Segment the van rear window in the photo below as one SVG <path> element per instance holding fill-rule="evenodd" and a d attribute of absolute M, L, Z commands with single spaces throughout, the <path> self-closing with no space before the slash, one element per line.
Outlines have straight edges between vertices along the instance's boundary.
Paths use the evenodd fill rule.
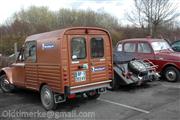
<path fill-rule="evenodd" d="M 85 59 L 86 57 L 86 42 L 85 38 L 81 37 L 74 37 L 76 38 L 72 38 L 71 45 L 72 60 L 81 59 Z"/>
<path fill-rule="evenodd" d="M 95 38 L 92 38 L 91 41 L 91 57 L 94 58 L 99 58 L 104 56 L 104 42 L 103 38 L 99 37 Z"/>

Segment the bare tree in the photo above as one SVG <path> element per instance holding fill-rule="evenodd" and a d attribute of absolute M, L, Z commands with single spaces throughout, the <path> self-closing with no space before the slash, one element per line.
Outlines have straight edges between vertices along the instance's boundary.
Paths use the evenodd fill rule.
<path fill-rule="evenodd" d="M 132 13 L 128 13 L 128 20 L 136 25 L 140 25 L 142 28 L 147 27 L 148 29 L 148 33 L 152 36 L 156 36 L 157 31 L 158 27 L 165 23 L 166 23 L 170 22 L 176 18 L 180 15 L 177 11 L 177 5 L 172 2 L 174 1 L 168 0 L 134 0 L 134 6 L 135 8 L 130 12 Z"/>

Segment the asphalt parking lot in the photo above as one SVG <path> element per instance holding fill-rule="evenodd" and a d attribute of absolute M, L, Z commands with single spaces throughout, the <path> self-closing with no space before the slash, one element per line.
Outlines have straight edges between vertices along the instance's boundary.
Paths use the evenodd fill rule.
<path fill-rule="evenodd" d="M 42 108 L 40 100 L 38 93 L 30 91 L 24 90 L 18 90 L 13 93 L 5 94 L 0 91 L 0 120 L 20 120 L 24 119 L 37 120 L 52 120 L 56 119 L 77 120 L 180 120 L 180 82 L 176 83 L 172 83 L 161 81 L 155 81 L 157 82 L 152 82 L 142 86 L 136 86 L 122 87 L 117 91 L 109 91 L 101 96 L 98 100 L 89 100 L 86 98 L 80 98 L 72 100 L 68 100 L 68 101 L 59 105 L 57 110 L 53 112 L 47 112 Z M 22 115 L 24 114 L 15 115 L 16 112 L 32 113 L 36 111 L 36 115 L 28 116 Z M 63 116 L 59 113 L 67 113 L 72 116 L 67 115 Z M 77 116 L 81 111 L 81 116 Z M 44 113 L 43 115 L 39 115 L 38 113 Z"/>

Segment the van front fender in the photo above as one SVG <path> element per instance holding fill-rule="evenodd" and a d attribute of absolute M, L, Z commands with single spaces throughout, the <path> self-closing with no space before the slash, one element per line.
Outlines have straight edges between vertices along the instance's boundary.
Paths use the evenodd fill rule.
<path fill-rule="evenodd" d="M 11 79 L 13 79 L 12 75 L 13 71 L 13 68 L 9 67 L 4 67 L 6 68 L 2 68 L 0 71 L 0 76 L 4 75 L 4 73 L 7 77 L 10 83 L 13 84 L 13 80 Z"/>

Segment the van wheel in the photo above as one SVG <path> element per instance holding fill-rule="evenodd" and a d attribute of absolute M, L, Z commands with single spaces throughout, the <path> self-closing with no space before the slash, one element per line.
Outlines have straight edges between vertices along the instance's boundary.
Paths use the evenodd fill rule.
<path fill-rule="evenodd" d="M 12 92 L 14 90 L 14 86 L 10 84 L 10 83 L 6 75 L 2 75 L 0 78 L 0 88 L 1 88 L 3 92 L 8 93 Z"/>
<path fill-rule="evenodd" d="M 180 80 L 180 71 L 174 67 L 169 67 L 165 69 L 164 74 L 165 75 L 163 75 L 165 79 L 169 82 L 175 82 L 179 80 Z"/>
<path fill-rule="evenodd" d="M 97 91 L 92 91 L 87 93 L 86 92 L 87 97 L 92 100 L 92 99 L 96 99 L 101 96 L 100 95 Z"/>
<path fill-rule="evenodd" d="M 54 96 L 54 94 L 50 88 L 46 85 L 44 85 L 41 89 L 40 93 L 41 99 L 42 104 L 45 109 L 48 110 L 52 110 L 56 109 L 57 105 L 57 103 L 55 103 Z"/>

